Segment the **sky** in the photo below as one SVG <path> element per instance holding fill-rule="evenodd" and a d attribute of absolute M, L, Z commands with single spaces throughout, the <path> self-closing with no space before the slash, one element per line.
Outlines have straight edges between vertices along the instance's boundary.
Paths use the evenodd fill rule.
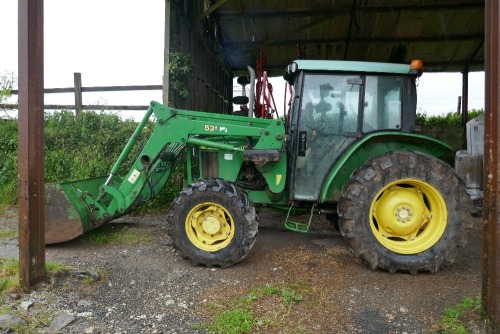
<path fill-rule="evenodd" d="M 163 72 L 164 8 L 164 0 L 150 0 L 141 2 L 134 0 L 44 0 L 44 60 L 45 88 L 73 87 L 73 72 L 81 72 L 83 86 L 146 85 L 161 85 Z M 418 98 L 417 111 L 435 115 L 456 111 L 458 98 L 462 92 L 462 75 L 458 73 L 424 73 L 417 88 Z M 13 72 L 16 77 L 18 72 L 17 9 L 17 0 L 0 0 L 0 21 L 4 30 L 0 41 L 0 75 Z M 83 93 L 83 104 L 116 105 L 147 105 L 152 100 L 161 101 L 162 95 L 159 91 Z M 477 109 L 484 108 L 484 72 L 469 73 L 469 109 Z M 71 94 L 45 94 L 45 104 L 74 104 L 74 98 Z M 277 77 L 273 82 L 276 102 L 283 101 L 282 94 L 277 95 L 284 87 L 284 82 Z M 239 95 L 241 90 L 235 86 L 235 95 Z M 278 106 L 278 111 L 282 113 L 282 108 Z M 121 112 L 125 114 L 138 112 Z"/>

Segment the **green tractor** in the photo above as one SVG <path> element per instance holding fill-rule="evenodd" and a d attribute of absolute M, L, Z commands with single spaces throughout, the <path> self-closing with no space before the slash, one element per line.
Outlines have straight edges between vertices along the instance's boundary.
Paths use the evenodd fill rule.
<path fill-rule="evenodd" d="M 173 201 L 166 219 L 174 245 L 184 257 L 198 265 L 228 267 L 242 260 L 253 246 L 258 230 L 258 217 L 255 206 L 283 209 L 288 213 L 284 225 L 291 230 L 304 233 L 308 231 L 314 214 L 322 213 L 340 230 L 351 250 L 372 268 L 413 273 L 421 271 L 436 272 L 442 264 L 453 261 L 456 247 L 465 242 L 466 230 L 470 222 L 470 202 L 463 183 L 442 157 L 453 152 L 451 147 L 440 141 L 415 133 L 416 96 L 416 81 L 422 72 L 421 61 L 411 65 L 341 61 L 296 60 L 286 68 L 284 78 L 293 88 L 290 110 L 283 118 L 272 119 L 207 113 L 175 109 L 153 102 L 119 157 L 108 176 L 47 186 L 46 199 L 46 244 L 69 240 L 133 210 L 156 196 L 164 186 L 176 165 L 181 162 L 186 163 L 186 186 Z M 131 160 L 131 168 L 122 168 L 136 143 L 136 139 L 152 115 L 156 118 L 156 124 L 148 141 Z M 293 212 L 309 212 L 309 222 L 295 222 Z"/>

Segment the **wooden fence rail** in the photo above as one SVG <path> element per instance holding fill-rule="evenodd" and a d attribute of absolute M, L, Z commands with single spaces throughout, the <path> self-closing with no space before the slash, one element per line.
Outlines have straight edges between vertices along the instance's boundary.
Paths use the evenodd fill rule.
<path fill-rule="evenodd" d="M 58 104 L 54 105 L 45 104 L 43 109 L 66 109 L 75 110 L 76 114 L 80 113 L 81 110 L 88 109 L 95 109 L 96 107 L 100 107 L 106 110 L 147 110 L 150 105 L 104 105 L 106 106 L 86 105 L 82 105 L 82 93 L 87 92 L 100 92 L 123 91 L 159 90 L 163 89 L 163 85 L 143 85 L 121 86 L 106 86 L 86 87 L 82 87 L 81 82 L 81 73 L 74 73 L 74 78 L 75 86 L 66 88 L 48 88 L 44 89 L 44 94 L 59 93 L 74 93 L 75 97 L 75 105 L 62 105 Z M 18 104 L 7 103 L 5 104 L 0 104 L 0 108 L 9 109 L 18 109 Z M 15 90 L 11 90 L 13 95 L 17 95 L 19 91 Z"/>

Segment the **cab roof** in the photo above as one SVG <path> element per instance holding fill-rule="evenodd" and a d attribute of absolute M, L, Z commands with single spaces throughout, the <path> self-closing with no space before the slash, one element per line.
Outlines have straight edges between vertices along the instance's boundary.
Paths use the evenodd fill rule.
<path fill-rule="evenodd" d="M 352 61 L 320 60 L 296 60 L 292 63 L 296 63 L 298 67 L 297 71 L 309 70 L 314 71 L 335 71 L 352 72 L 375 73 L 402 74 L 408 75 L 409 74 L 415 74 L 410 68 L 410 64 L 396 64 L 392 63 L 370 62 Z"/>

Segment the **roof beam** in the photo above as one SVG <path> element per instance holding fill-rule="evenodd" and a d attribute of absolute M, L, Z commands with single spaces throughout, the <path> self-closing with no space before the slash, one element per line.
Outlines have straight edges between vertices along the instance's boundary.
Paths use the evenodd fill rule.
<path fill-rule="evenodd" d="M 218 18 L 221 20 L 243 18 L 249 17 L 254 18 L 273 18 L 277 17 L 281 18 L 294 17 L 321 16 L 329 15 L 330 12 L 334 12 L 339 10 L 339 8 L 331 7 L 318 9 L 302 8 L 285 8 L 281 10 L 268 11 L 258 10 L 253 11 L 249 10 L 242 12 L 231 11 L 218 13 Z M 451 10 L 458 10 L 462 9 L 466 10 L 475 9 L 484 9 L 484 3 L 476 2 L 460 2 L 449 4 L 440 2 L 435 4 L 425 5 L 408 5 L 386 6 L 356 6 L 356 12 L 402 12 L 406 11 L 419 12 L 428 11 Z"/>
<path fill-rule="evenodd" d="M 349 40 L 350 43 L 357 42 L 390 43 L 431 42 L 460 41 L 484 41 L 484 34 L 471 34 L 469 35 L 438 36 L 434 37 L 399 37 L 395 38 L 379 37 L 354 37 L 348 38 L 326 39 L 289 40 L 280 40 L 268 41 L 265 43 L 261 43 L 270 46 L 283 46 L 301 44 L 301 45 L 310 44 L 321 44 L 328 43 L 332 44 L 339 43 L 345 43 Z M 250 47 L 248 43 L 239 42 L 237 43 L 224 43 L 224 52 L 232 52 L 231 49 L 238 50 L 237 52 L 247 51 L 261 45 L 259 42 Z"/>
<path fill-rule="evenodd" d="M 197 19 L 200 20 L 201 20 L 205 18 L 220 7 L 229 1 L 230 0 L 221 0 L 219 1 L 210 7 L 202 13 L 198 15 Z"/>

